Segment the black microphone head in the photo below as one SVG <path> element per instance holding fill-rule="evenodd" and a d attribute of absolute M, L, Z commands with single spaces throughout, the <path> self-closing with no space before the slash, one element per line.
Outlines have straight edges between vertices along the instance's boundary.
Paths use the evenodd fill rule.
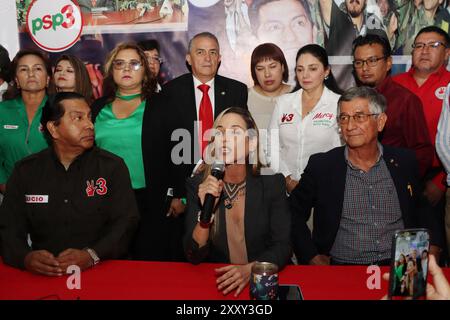
<path fill-rule="evenodd" d="M 222 179 L 224 174 L 225 167 L 225 163 L 223 161 L 219 160 L 215 160 L 211 167 L 211 175 L 212 175 L 218 179 Z"/>

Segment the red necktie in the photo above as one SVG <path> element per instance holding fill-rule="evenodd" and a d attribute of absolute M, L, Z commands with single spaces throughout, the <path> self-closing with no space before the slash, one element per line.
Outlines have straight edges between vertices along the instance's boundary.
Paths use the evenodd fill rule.
<path fill-rule="evenodd" d="M 203 157 L 203 152 L 207 145 L 209 141 L 203 136 L 205 132 L 213 127 L 213 116 L 212 105 L 208 93 L 210 86 L 205 84 L 202 84 L 197 87 L 202 91 L 203 95 L 200 103 L 199 116 L 200 123 L 199 128 L 199 139 L 201 150 L 202 159 Z"/>

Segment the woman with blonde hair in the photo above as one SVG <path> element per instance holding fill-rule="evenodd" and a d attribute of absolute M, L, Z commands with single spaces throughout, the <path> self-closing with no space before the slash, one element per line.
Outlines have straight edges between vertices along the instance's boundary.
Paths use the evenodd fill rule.
<path fill-rule="evenodd" d="M 226 294 L 235 290 L 236 297 L 249 282 L 251 269 L 255 261 L 265 261 L 277 264 L 280 269 L 287 263 L 290 255 L 290 212 L 288 208 L 283 177 L 281 174 L 273 175 L 260 175 L 258 130 L 255 122 L 248 111 L 242 108 L 229 108 L 222 112 L 215 121 L 212 139 L 209 145 L 209 150 L 215 159 L 224 163 L 224 177 L 219 180 L 210 174 L 211 166 L 206 164 L 202 172 L 187 181 L 187 214 L 186 221 L 185 250 L 188 260 L 195 264 L 205 261 L 227 263 L 231 265 L 216 269 L 218 290 Z M 199 220 L 207 193 L 215 197 L 214 215 L 206 223 Z"/>

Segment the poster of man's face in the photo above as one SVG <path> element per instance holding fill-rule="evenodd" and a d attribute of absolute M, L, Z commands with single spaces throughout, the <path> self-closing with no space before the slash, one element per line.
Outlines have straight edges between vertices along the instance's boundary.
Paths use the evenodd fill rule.
<path fill-rule="evenodd" d="M 258 45 L 269 42 L 277 45 L 284 53 L 288 66 L 290 84 L 294 84 L 295 78 L 296 55 L 299 49 L 308 43 L 317 43 L 327 50 L 334 75 L 344 90 L 354 84 L 351 63 L 351 43 L 358 35 L 367 33 L 375 26 L 388 35 L 394 55 L 407 55 L 411 53 L 411 44 L 418 31 L 424 24 L 420 17 L 426 16 L 423 11 L 440 4 L 435 14 L 439 19 L 439 27 L 450 27 L 450 16 L 446 9 L 450 1 L 436 0 L 236 0 L 98 0 L 93 4 L 92 0 L 79 1 L 87 5 L 83 10 L 84 27 L 81 39 L 71 48 L 64 53 L 79 55 L 86 63 L 98 65 L 98 73 L 108 52 L 121 42 L 156 39 L 160 42 L 162 56 L 165 61 L 161 75 L 167 81 L 188 71 L 185 64 L 185 57 L 189 40 L 197 33 L 207 31 L 216 35 L 219 41 L 222 59 L 218 73 L 253 86 L 250 68 L 251 53 Z M 21 47 L 33 47 L 34 44 L 25 29 L 26 11 L 32 0 L 17 0 L 17 17 L 20 33 L 19 37 Z M 319 2 L 330 5 L 329 13 L 331 17 L 326 18 Z M 406 71 L 406 66 L 393 65 L 393 73 Z M 411 16 L 406 16 L 403 12 L 411 12 Z"/>

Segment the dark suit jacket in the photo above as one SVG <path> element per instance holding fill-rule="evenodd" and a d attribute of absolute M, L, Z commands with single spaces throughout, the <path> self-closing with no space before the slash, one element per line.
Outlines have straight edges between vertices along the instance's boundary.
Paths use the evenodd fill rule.
<path fill-rule="evenodd" d="M 312 155 L 298 185 L 291 194 L 289 201 L 292 214 L 292 239 L 294 252 L 299 260 L 304 263 L 308 263 L 315 255 L 320 254 L 328 255 L 334 242 L 340 223 L 344 198 L 347 167 L 344 155 L 344 147 L 333 148 L 329 152 Z M 427 209 L 427 205 L 422 196 L 422 188 L 419 182 L 417 161 L 414 153 L 410 150 L 390 147 L 383 144 L 383 157 L 396 187 L 405 228 L 422 227 L 429 228 L 431 232 L 432 243 L 439 244 L 441 240 L 440 230 L 437 221 Z M 313 230 L 312 237 L 306 223 L 314 206 L 314 213 Z M 408 185 L 412 191 L 410 193 Z"/>
<path fill-rule="evenodd" d="M 290 224 L 291 216 L 287 202 L 284 177 L 280 174 L 261 176 L 254 176 L 248 173 L 246 181 L 246 191 L 244 224 L 247 253 L 249 262 L 256 261 L 268 261 L 276 264 L 281 268 L 285 266 L 290 256 Z M 186 219 L 185 250 L 188 260 L 194 263 L 199 263 L 204 260 L 212 262 L 230 263 L 227 239 L 224 202 L 222 197 L 219 203 L 219 213 L 216 217 L 219 221 L 219 231 L 215 239 L 199 249 L 197 244 L 192 238 L 192 233 L 196 225 L 200 208 L 199 199 L 197 195 L 198 187 L 202 178 L 202 173 L 187 180 L 188 206 Z"/>
<path fill-rule="evenodd" d="M 185 129 L 189 134 L 190 142 L 178 137 L 180 140 L 171 142 L 169 150 L 164 151 L 170 154 L 173 148 L 182 141 L 189 147 L 181 153 L 189 163 L 185 164 L 172 164 L 169 169 L 171 174 L 170 182 L 174 188 L 174 197 L 179 198 L 184 197 L 186 193 L 185 188 L 185 184 L 186 178 L 190 176 L 192 171 L 200 156 L 194 147 L 198 145 L 198 134 L 194 123 L 197 119 L 197 112 L 195 98 L 195 91 L 192 73 L 187 73 L 165 84 L 162 89 L 166 113 L 166 130 L 167 138 L 170 142 L 172 132 L 177 129 Z M 214 115 L 216 118 L 221 112 L 229 107 L 242 107 L 247 109 L 247 88 L 245 84 L 231 79 L 216 75 L 214 83 L 215 92 Z"/>

